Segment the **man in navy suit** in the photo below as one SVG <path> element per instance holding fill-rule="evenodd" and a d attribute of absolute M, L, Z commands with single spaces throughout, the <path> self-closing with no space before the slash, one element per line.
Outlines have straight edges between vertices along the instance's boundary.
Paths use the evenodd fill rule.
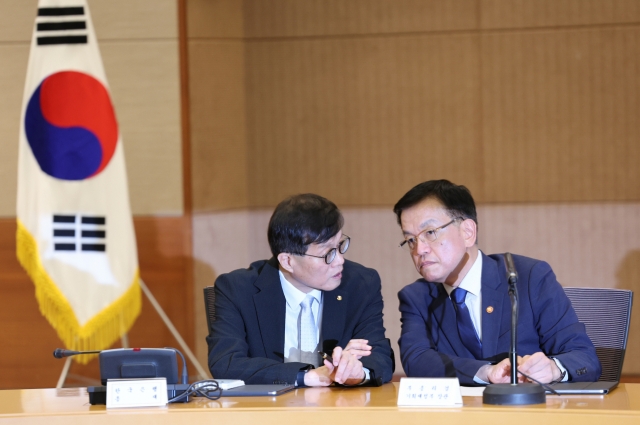
<path fill-rule="evenodd" d="M 335 383 L 346 385 L 378 385 L 391 380 L 393 370 L 390 343 L 385 337 L 382 316 L 383 304 L 380 279 L 376 271 L 343 259 L 351 239 L 342 233 L 343 217 L 334 203 L 318 195 L 304 194 L 288 198 L 277 206 L 269 222 L 268 238 L 273 257 L 269 260 L 253 262 L 250 267 L 219 276 L 215 283 L 215 305 L 216 319 L 212 324 L 207 340 L 209 349 L 209 367 L 214 378 L 242 379 L 247 384 L 289 383 L 299 386 L 326 386 Z M 320 351 L 332 355 L 332 361 L 321 359 Z"/>
<path fill-rule="evenodd" d="M 474 201 L 468 189 L 445 180 L 420 183 L 404 195 L 393 208 L 405 238 L 402 244 L 410 253 L 416 268 L 423 278 L 403 288 L 399 293 L 402 328 L 399 343 L 404 370 L 409 377 L 458 377 L 462 385 L 510 382 L 510 364 L 508 356 L 511 334 L 511 307 L 503 255 L 486 255 L 479 251 L 477 244 L 477 215 Z M 597 381 L 601 372 L 601 367 L 592 344 L 549 265 L 545 262 L 514 255 L 514 261 L 518 274 L 519 311 L 517 340 L 519 381 L 533 379 L 543 383 L 566 381 Z"/>

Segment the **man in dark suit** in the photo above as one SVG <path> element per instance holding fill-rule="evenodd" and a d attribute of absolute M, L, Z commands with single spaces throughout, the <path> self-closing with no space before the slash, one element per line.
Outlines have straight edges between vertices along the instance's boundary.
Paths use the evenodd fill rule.
<path fill-rule="evenodd" d="M 213 377 L 242 379 L 247 384 L 288 383 L 300 386 L 325 386 L 335 383 L 349 385 L 377 385 L 390 381 L 393 370 L 390 345 L 384 334 L 382 315 L 383 305 L 380 278 L 376 271 L 344 259 L 343 255 L 349 247 L 350 238 L 342 233 L 343 217 L 334 203 L 318 195 L 304 194 L 286 199 L 277 206 L 269 223 L 268 238 L 273 257 L 269 260 L 254 262 L 248 268 L 221 275 L 215 282 L 215 303 L 216 319 L 212 324 L 207 340 L 209 349 L 209 366 Z M 332 361 L 321 359 L 319 351 L 332 355 Z"/>
<path fill-rule="evenodd" d="M 477 244 L 477 215 L 474 201 L 468 189 L 445 180 L 423 182 L 406 193 L 393 208 L 405 237 L 402 244 L 410 253 L 416 268 L 423 278 L 399 291 L 402 330 L 399 342 L 403 367 L 409 377 L 458 377 L 462 384 L 510 383 L 510 363 L 508 357 L 511 334 L 511 307 L 503 255 L 486 255 L 479 251 Z M 543 383 L 566 381 L 597 381 L 601 372 L 601 367 L 592 344 L 549 265 L 544 262 L 520 256 L 513 256 L 518 275 L 519 311 L 517 340 L 519 381 L 527 381 L 531 378 Z"/>

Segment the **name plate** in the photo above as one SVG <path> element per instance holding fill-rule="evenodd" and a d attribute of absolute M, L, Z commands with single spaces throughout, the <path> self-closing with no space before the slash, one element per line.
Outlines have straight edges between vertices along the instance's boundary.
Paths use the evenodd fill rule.
<path fill-rule="evenodd" d="M 398 396 L 397 405 L 407 407 L 462 407 L 462 399 L 459 381 L 457 378 L 401 378 Z"/>
<path fill-rule="evenodd" d="M 139 407 L 147 407 L 166 406 L 168 402 L 167 385 L 166 378 L 149 378 L 145 379 L 111 379 L 107 380 L 107 390 L 106 408 L 112 408 Z"/>

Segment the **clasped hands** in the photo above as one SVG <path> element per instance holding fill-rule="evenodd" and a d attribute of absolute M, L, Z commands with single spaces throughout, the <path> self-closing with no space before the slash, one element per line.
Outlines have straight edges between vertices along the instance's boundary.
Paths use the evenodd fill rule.
<path fill-rule="evenodd" d="M 523 373 L 541 383 L 546 384 L 560 379 L 562 373 L 553 359 L 549 358 L 542 352 L 538 352 L 523 357 L 517 356 L 518 371 Z M 509 358 L 506 358 L 497 364 L 493 365 L 486 365 L 481 367 L 476 375 L 485 382 L 496 383 L 510 383 L 511 367 Z M 526 382 L 532 382 L 519 373 L 517 377 L 519 383 Z"/>
<path fill-rule="evenodd" d="M 331 354 L 333 362 L 324 359 L 324 365 L 315 369 L 309 370 L 305 375 L 304 382 L 306 386 L 326 386 L 330 385 L 334 382 L 346 385 L 356 385 L 361 384 L 365 377 L 365 373 L 360 359 L 364 356 L 370 355 L 372 347 L 368 345 L 368 340 L 358 339 L 351 339 L 344 349 L 336 346 Z"/>

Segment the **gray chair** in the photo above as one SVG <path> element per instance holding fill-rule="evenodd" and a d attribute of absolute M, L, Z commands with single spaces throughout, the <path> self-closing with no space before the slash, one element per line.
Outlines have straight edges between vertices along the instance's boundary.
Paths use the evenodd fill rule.
<path fill-rule="evenodd" d="M 207 322 L 207 327 L 209 335 L 211 333 L 211 329 L 212 323 L 216 320 L 215 307 L 215 290 L 214 286 L 204 287 L 204 294 L 205 310 Z"/>
<path fill-rule="evenodd" d="M 596 352 L 602 366 L 602 374 L 599 381 L 619 381 L 621 374 L 628 336 L 633 296 L 633 292 L 629 290 L 600 288 L 582 288 L 568 287 L 563 289 L 572 303 L 580 322 L 584 324 L 588 335 L 596 348 Z"/>

